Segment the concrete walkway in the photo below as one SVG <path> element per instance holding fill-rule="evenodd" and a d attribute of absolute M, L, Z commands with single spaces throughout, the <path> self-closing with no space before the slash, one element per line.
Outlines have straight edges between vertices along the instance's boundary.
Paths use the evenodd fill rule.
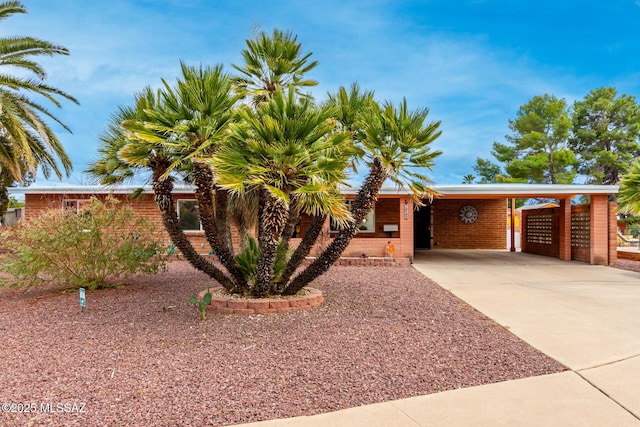
<path fill-rule="evenodd" d="M 505 251 L 467 251 L 435 250 L 417 254 L 414 267 L 533 346 L 568 366 L 572 371 L 463 389 L 348 409 L 331 413 L 250 424 L 256 426 L 513 426 L 640 426 L 640 274 L 611 268 Z"/>

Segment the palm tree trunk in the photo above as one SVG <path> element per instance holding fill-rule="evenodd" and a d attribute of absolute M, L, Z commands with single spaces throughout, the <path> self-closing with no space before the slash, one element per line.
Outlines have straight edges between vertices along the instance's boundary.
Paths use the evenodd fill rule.
<path fill-rule="evenodd" d="M 260 256 L 258 260 L 256 284 L 252 294 L 258 297 L 264 297 L 271 287 L 273 279 L 273 272 L 276 255 L 277 246 L 283 229 L 286 223 L 288 217 L 287 210 L 282 201 L 275 198 L 266 187 L 261 187 L 259 195 L 259 213 L 258 236 L 258 242 L 260 249 Z"/>
<path fill-rule="evenodd" d="M 336 262 L 347 247 L 353 237 L 357 234 L 358 226 L 375 205 L 381 188 L 387 176 L 386 172 L 382 167 L 381 162 L 375 158 L 368 176 L 352 204 L 352 208 L 351 212 L 354 220 L 346 227 L 342 229 L 323 253 L 318 257 L 310 265 L 294 278 L 288 286 L 283 291 L 283 295 L 294 295 L 305 286 L 327 271 Z"/>
<path fill-rule="evenodd" d="M 278 288 L 282 289 L 305 259 L 310 252 L 324 226 L 327 216 L 328 215 L 321 215 L 319 216 L 314 216 L 311 225 L 304 235 L 300 243 L 292 255 L 287 264 L 278 284 Z"/>
<path fill-rule="evenodd" d="M 195 268 L 203 272 L 218 282 L 226 289 L 232 293 L 235 289 L 235 285 L 231 279 L 225 275 L 222 271 L 206 260 L 195 251 L 189 240 L 182 230 L 177 214 L 173 206 L 173 198 L 172 194 L 173 186 L 171 179 L 159 179 L 165 170 L 154 170 L 153 177 L 153 183 L 154 199 L 161 213 L 163 224 L 173 243 L 182 253 L 187 261 Z"/>
<path fill-rule="evenodd" d="M 299 220 L 300 212 L 299 206 L 292 201 L 289 206 L 289 214 L 288 219 L 282 234 L 281 240 L 285 241 L 287 245 L 287 250 L 288 248 L 290 239 L 292 238 L 296 226 Z"/>
<path fill-rule="evenodd" d="M 226 204 L 228 197 L 224 198 L 222 194 L 229 195 L 226 191 L 217 188 L 215 198 L 213 194 L 213 175 L 208 167 L 204 165 L 196 163 L 194 166 L 193 176 L 196 187 L 196 196 L 198 203 L 198 208 L 201 222 L 208 242 L 214 250 L 217 257 L 230 274 L 238 290 L 243 291 L 247 290 L 248 286 L 246 281 L 235 265 L 235 259 L 231 243 L 228 219 L 226 212 Z M 225 205 L 221 208 L 214 207 L 214 197 L 216 202 Z M 225 234 L 229 236 L 225 239 Z"/>

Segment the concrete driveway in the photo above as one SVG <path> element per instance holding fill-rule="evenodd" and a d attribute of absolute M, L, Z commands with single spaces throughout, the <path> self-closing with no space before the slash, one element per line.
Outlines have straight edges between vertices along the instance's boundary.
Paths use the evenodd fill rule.
<path fill-rule="evenodd" d="M 594 266 L 579 262 L 568 262 L 548 257 L 502 251 L 434 250 L 417 253 L 414 267 L 440 285 L 510 330 L 516 335 L 541 351 L 561 362 L 630 412 L 640 418 L 640 311 L 640 273 L 626 271 L 604 266 Z"/>
<path fill-rule="evenodd" d="M 330 413 L 250 424 L 262 427 L 356 427 L 511 426 L 533 427 L 544 426 L 640 426 L 640 296 L 640 274 L 611 268 L 505 251 L 473 251 L 435 250 L 417 254 L 414 267 L 530 344 L 569 367 L 571 371 L 455 390 L 352 408 Z"/>

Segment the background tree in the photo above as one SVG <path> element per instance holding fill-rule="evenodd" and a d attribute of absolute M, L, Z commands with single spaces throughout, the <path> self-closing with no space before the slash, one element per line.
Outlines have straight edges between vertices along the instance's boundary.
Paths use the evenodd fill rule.
<path fill-rule="evenodd" d="M 464 184 L 473 184 L 476 178 L 476 176 L 472 174 L 468 174 L 464 176 L 462 182 Z"/>
<path fill-rule="evenodd" d="M 568 109 L 565 101 L 554 96 L 546 94 L 542 96 L 535 96 L 532 100 L 521 106 L 515 119 L 509 121 L 509 128 L 513 131 L 512 135 L 506 135 L 507 144 L 494 142 L 492 153 L 498 161 L 504 164 L 504 170 L 510 181 L 515 182 L 558 184 L 572 183 L 576 172 L 573 169 L 577 162 L 575 155 L 567 146 L 571 125 Z"/>
<path fill-rule="evenodd" d="M 586 177 L 588 183 L 615 185 L 620 180 L 620 176 L 627 171 L 633 159 L 640 155 L 639 137 L 640 133 L 640 109 L 634 97 L 624 94 L 617 97 L 617 89 L 609 87 L 592 90 L 582 101 L 575 102 L 573 112 L 573 135 L 570 141 L 570 146 L 578 156 L 579 160 L 578 172 Z"/>
<path fill-rule="evenodd" d="M 509 180 L 504 174 L 500 166 L 494 163 L 489 160 L 480 158 L 479 157 L 476 159 L 476 163 L 473 167 L 473 169 L 478 175 L 479 179 L 479 183 L 484 184 L 490 183 L 505 182 Z"/>
<path fill-rule="evenodd" d="M 42 105 L 31 99 L 28 95 L 37 95 L 52 103 L 57 107 L 61 106 L 58 97 L 77 103 L 72 96 L 60 90 L 45 84 L 46 73 L 44 69 L 34 58 L 40 56 L 69 55 L 66 48 L 36 38 L 23 36 L 0 37 L 0 128 L 0 217 L 4 217 L 8 201 L 7 187 L 15 182 L 24 183 L 26 178 L 35 175 L 38 166 L 47 179 L 53 171 L 58 178 L 62 178 L 62 170 L 69 175 L 72 165 L 62 145 L 43 117 L 52 120 L 69 132 L 71 131 Z M 18 13 L 28 13 L 23 5 L 16 1 L 0 2 L 0 21 Z M 13 69 L 27 73 L 29 77 L 19 77 L 5 72 Z"/>

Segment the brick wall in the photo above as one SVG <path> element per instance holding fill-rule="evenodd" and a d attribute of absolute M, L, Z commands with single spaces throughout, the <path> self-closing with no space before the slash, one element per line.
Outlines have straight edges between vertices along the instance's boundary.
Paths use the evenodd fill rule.
<path fill-rule="evenodd" d="M 355 238 L 366 239 L 372 239 L 389 237 L 389 233 L 385 233 L 383 227 L 386 224 L 392 224 L 399 225 L 400 219 L 400 198 L 389 198 L 381 197 L 374 208 L 375 212 L 374 216 L 375 220 L 375 232 L 358 233 Z M 396 238 L 400 238 L 400 230 L 397 232 L 393 232 L 392 237 Z M 337 233 L 332 233 L 330 234 L 334 235 Z"/>
<path fill-rule="evenodd" d="M 400 199 L 396 197 L 382 196 L 375 207 L 375 233 L 359 233 L 351 242 L 342 256 L 355 256 L 380 257 L 384 256 L 384 248 L 388 241 L 392 241 L 395 247 L 395 258 L 408 258 L 413 256 L 413 220 L 412 216 L 400 223 L 401 212 L 405 207 L 400 205 Z M 45 195 L 25 194 L 25 219 L 33 218 L 48 209 L 62 209 L 63 200 L 88 200 L 93 196 L 104 200 L 108 195 L 72 194 L 49 194 Z M 151 194 L 144 194 L 136 199 L 132 199 L 127 195 L 113 195 L 119 200 L 132 206 L 135 210 L 146 217 L 162 232 L 167 244 L 170 244 L 170 238 L 163 228 L 161 215 L 155 203 Z M 186 231 L 185 233 L 198 253 L 207 254 L 212 250 L 202 231 Z M 328 219 L 325 227 L 310 255 L 315 257 L 331 242 Z M 393 238 L 389 238 L 387 233 L 383 231 L 383 224 L 399 224 L 399 231 L 393 233 Z M 310 225 L 312 219 L 308 216 L 302 214 L 300 224 L 300 234 L 304 233 Z M 174 207 L 177 200 L 194 199 L 194 195 L 189 193 L 182 194 L 174 193 Z M 234 246 L 237 252 L 239 246 L 239 235 L 233 227 L 232 234 Z M 413 206 L 409 198 L 407 210 L 412 214 Z M 409 238 L 409 242 L 403 242 L 400 238 L 401 233 Z M 293 238 L 291 244 L 294 248 L 301 240 Z"/>
<path fill-rule="evenodd" d="M 499 200 L 490 199 L 444 200 L 440 199 L 433 202 L 431 213 L 433 225 L 434 249 L 506 249 L 507 218 L 505 214 L 507 204 L 505 199 Z M 463 223 L 459 217 L 459 210 L 466 205 L 472 205 L 478 210 L 478 219 L 470 224 Z"/>
<path fill-rule="evenodd" d="M 25 194 L 25 219 L 28 220 L 43 213 L 46 209 L 61 209 L 63 204 L 63 200 L 88 200 L 92 197 L 96 197 L 102 200 L 106 199 L 107 194 L 48 194 L 44 195 L 32 194 Z M 121 202 L 130 205 L 137 212 L 145 217 L 162 233 L 163 239 L 168 246 L 170 243 L 170 239 L 163 226 L 160 212 L 155 203 L 151 194 L 142 194 L 138 198 L 134 199 L 124 194 L 114 194 L 112 196 Z M 211 249 L 207 242 L 203 232 L 197 231 L 187 231 L 186 234 L 197 252 L 207 254 Z M 194 199 L 193 194 L 174 194 L 174 207 L 177 199 Z M 239 247 L 239 240 L 237 236 L 234 236 L 234 246 Z"/>
<path fill-rule="evenodd" d="M 598 265 L 609 265 L 609 235 L 610 231 L 609 210 L 609 204 L 606 195 L 591 195 L 591 228 L 590 263 Z"/>

